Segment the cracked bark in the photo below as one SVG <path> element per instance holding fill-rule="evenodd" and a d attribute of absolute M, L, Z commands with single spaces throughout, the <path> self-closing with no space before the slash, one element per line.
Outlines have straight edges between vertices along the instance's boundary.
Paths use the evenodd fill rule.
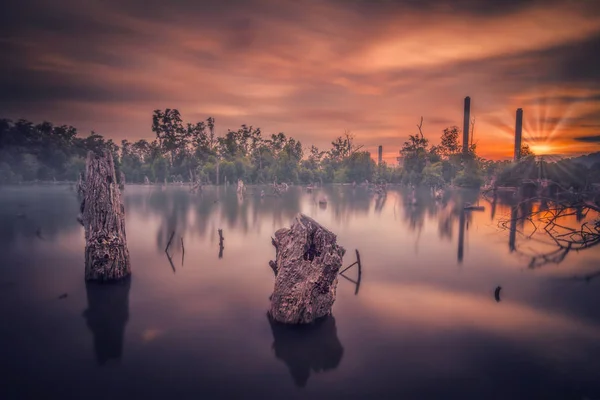
<path fill-rule="evenodd" d="M 82 204 L 82 220 L 85 230 L 86 245 L 85 252 L 85 279 L 89 281 L 107 281 L 118 280 L 131 274 L 129 253 L 126 242 L 124 208 L 116 177 L 113 159 L 111 153 L 107 151 L 102 154 L 88 153 L 86 164 L 85 191 Z"/>
<path fill-rule="evenodd" d="M 337 244 L 335 235 L 314 220 L 300 213 L 295 219 L 291 227 L 278 230 L 275 234 L 272 242 L 276 249 L 276 260 L 268 263 L 274 271 L 276 277 L 269 314 L 275 321 L 291 324 L 302 324 L 311 323 L 320 318 L 331 314 L 331 310 L 336 296 L 337 277 L 342 261 L 345 249 Z"/>

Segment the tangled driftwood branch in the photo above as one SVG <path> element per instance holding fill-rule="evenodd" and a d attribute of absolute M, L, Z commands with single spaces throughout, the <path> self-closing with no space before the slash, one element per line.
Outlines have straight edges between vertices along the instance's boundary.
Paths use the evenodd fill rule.
<path fill-rule="evenodd" d="M 600 217 L 600 208 L 595 204 L 580 197 L 576 200 L 568 201 L 564 200 L 560 201 L 549 198 L 538 197 L 525 200 L 513 207 L 513 210 L 520 210 L 525 205 L 531 204 L 537 201 L 546 203 L 547 207 L 541 207 L 536 210 L 525 213 L 513 212 L 510 217 L 499 221 L 499 228 L 507 230 L 516 230 L 517 223 L 529 223 L 533 228 L 531 233 L 527 234 L 520 231 L 519 233 L 531 240 L 538 231 L 543 231 L 556 247 L 553 251 L 533 255 L 529 264 L 529 268 L 536 268 L 551 263 L 561 263 L 570 251 L 578 251 L 598 245 L 600 241 L 600 218 L 585 221 L 578 227 L 567 226 L 564 221 L 568 217 L 576 216 L 580 220 L 585 220 L 590 212 L 595 213 Z"/>

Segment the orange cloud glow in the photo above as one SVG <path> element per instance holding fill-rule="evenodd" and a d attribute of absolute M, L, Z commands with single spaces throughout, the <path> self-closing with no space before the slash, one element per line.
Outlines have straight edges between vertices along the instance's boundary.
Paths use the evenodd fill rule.
<path fill-rule="evenodd" d="M 0 46 L 19 56 L 5 60 L 0 108 L 1 116 L 73 124 L 83 132 L 94 130 L 112 139 L 151 139 L 151 112 L 158 108 L 178 108 L 186 120 L 194 121 L 215 116 L 219 134 L 243 124 L 258 126 L 266 133 L 285 132 L 307 145 L 327 146 L 348 128 L 373 156 L 382 144 L 386 161 L 393 163 L 406 136 L 415 132 L 420 117 L 424 116 L 424 133 L 435 145 L 444 127 L 462 124 L 462 102 L 465 95 L 471 96 L 475 128 L 474 138 L 481 156 L 506 159 L 513 154 L 514 111 L 521 106 L 525 114 L 524 140 L 535 148 L 567 154 L 597 151 L 597 144 L 574 139 L 599 133 L 600 123 L 600 89 L 596 57 L 587 50 L 597 48 L 600 41 L 600 20 L 593 2 L 569 3 L 549 2 L 517 7 L 501 13 L 450 8 L 441 1 L 427 0 L 431 8 L 376 6 L 366 9 L 354 3 L 263 0 L 229 6 L 201 7 L 180 2 L 169 8 L 154 2 L 127 6 L 114 2 L 70 3 L 56 21 L 47 16 L 62 12 L 40 3 L 36 10 L 37 18 L 47 23 L 32 23 L 23 11 L 21 25 L 10 28 Z"/>

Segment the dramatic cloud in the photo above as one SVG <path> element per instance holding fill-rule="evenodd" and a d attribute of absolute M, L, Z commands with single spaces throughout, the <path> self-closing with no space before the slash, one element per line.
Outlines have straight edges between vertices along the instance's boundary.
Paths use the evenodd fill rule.
<path fill-rule="evenodd" d="M 574 2 L 510 0 L 495 6 L 490 2 L 425 0 L 415 1 L 228 0 L 216 2 L 140 0 L 121 2 L 114 0 L 64 1 L 57 3 L 29 0 L 6 5 L 0 36 L 0 116 L 73 124 L 83 132 L 95 131 L 113 139 L 151 138 L 151 112 L 157 108 L 178 108 L 186 120 L 194 121 L 215 116 L 219 133 L 244 123 L 261 127 L 265 133 L 286 132 L 308 145 L 328 146 L 330 141 L 347 129 L 374 154 L 381 143 L 386 160 L 393 162 L 402 143 L 424 116 L 424 132 L 435 144 L 444 126 L 462 125 L 462 102 L 465 95 L 471 96 L 475 128 L 474 138 L 482 155 L 489 157 L 511 156 L 515 108 L 522 107 L 525 113 L 524 140 L 549 146 L 558 152 L 570 154 L 592 151 L 594 145 L 576 138 L 596 134 L 600 116 L 600 6 L 592 0 Z"/>
<path fill-rule="evenodd" d="M 592 136 L 585 136 L 575 137 L 574 139 L 578 141 L 592 143 L 600 143 L 600 135 L 596 135 Z"/>

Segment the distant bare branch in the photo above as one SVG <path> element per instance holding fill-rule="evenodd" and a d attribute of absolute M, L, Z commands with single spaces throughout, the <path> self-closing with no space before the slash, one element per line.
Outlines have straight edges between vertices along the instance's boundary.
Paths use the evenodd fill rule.
<path fill-rule="evenodd" d="M 421 136 L 422 139 L 424 137 L 422 132 L 423 118 L 421 115 L 420 123 L 417 126 L 419 130 L 419 132 Z"/>

